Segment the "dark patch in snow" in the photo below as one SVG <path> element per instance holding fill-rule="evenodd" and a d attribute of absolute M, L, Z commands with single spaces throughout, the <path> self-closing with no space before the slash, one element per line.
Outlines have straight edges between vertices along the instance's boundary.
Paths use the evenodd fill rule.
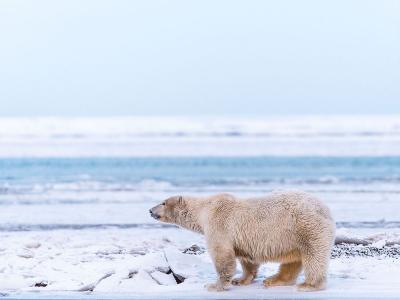
<path fill-rule="evenodd" d="M 163 269 L 165 268 L 159 267 L 155 269 L 161 272 L 169 275 L 172 274 L 177 284 L 180 284 L 184 282 L 186 278 L 180 275 L 173 272 L 171 268 L 166 269 L 168 270 Z"/>
<path fill-rule="evenodd" d="M 130 254 L 134 256 L 141 256 L 146 255 L 146 251 L 141 249 L 133 249 L 129 250 L 125 249 L 117 249 L 113 250 L 100 250 L 94 253 L 97 255 L 101 257 L 105 257 L 115 255 L 121 255 Z"/>
<path fill-rule="evenodd" d="M 171 240 L 166 237 L 165 236 L 162 240 L 167 243 L 171 243 Z"/>
<path fill-rule="evenodd" d="M 186 278 L 174 272 L 170 266 L 169 261 L 168 263 L 168 259 L 164 251 L 164 257 L 166 261 L 169 266 L 169 269 L 166 274 L 172 274 L 177 284 L 180 284 L 184 282 Z"/>
<path fill-rule="evenodd" d="M 167 274 L 171 274 L 171 272 L 177 284 L 180 284 L 184 282 L 186 278 L 180 275 L 175 273 L 170 269 L 169 272 L 165 273 Z"/>
<path fill-rule="evenodd" d="M 388 246 L 378 247 L 370 245 L 343 244 L 338 244 L 333 247 L 331 255 L 332 259 L 343 257 L 357 257 L 355 256 L 364 257 L 372 257 L 393 258 L 397 259 L 400 258 L 400 247 L 392 247 Z"/>
<path fill-rule="evenodd" d="M 202 254 L 206 251 L 204 247 L 201 247 L 195 244 L 194 244 L 188 248 L 184 249 L 183 252 L 183 253 L 187 254 L 198 255 Z"/>
<path fill-rule="evenodd" d="M 138 272 L 137 270 L 133 270 L 129 272 L 128 277 L 130 279 L 134 277 Z"/>
<path fill-rule="evenodd" d="M 135 249 L 133 249 L 129 251 L 130 254 L 135 256 L 142 255 L 140 256 L 146 255 L 146 251 L 139 250 Z"/>
<path fill-rule="evenodd" d="M 45 287 L 49 284 L 48 283 L 47 281 L 43 281 L 35 283 L 35 285 L 33 286 L 38 287 Z"/>

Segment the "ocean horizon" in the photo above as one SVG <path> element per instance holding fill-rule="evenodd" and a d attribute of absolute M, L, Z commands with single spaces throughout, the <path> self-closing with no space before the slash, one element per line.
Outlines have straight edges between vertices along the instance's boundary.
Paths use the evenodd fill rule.
<path fill-rule="evenodd" d="M 42 117 L 0 118 L 0 157 L 100 157 L 215 156 L 389 156 L 400 156 L 400 115 L 391 115 L 348 116 L 297 116 L 267 117 L 88 117 Z"/>

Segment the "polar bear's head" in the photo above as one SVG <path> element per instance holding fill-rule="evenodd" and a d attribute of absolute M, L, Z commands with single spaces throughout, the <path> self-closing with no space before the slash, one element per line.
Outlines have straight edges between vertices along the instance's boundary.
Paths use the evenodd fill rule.
<path fill-rule="evenodd" d="M 187 229 L 195 231 L 201 233 L 203 231 L 198 221 L 198 212 L 196 208 L 199 205 L 194 205 L 197 201 L 194 199 L 181 196 L 175 196 L 167 199 L 160 204 L 154 207 L 149 210 L 151 216 L 155 219 L 166 223 L 170 223 L 178 225 Z"/>
<path fill-rule="evenodd" d="M 150 215 L 155 219 L 164 222 L 177 224 L 179 215 L 183 210 L 185 210 L 183 197 L 181 196 L 175 196 L 167 199 L 160 204 L 150 209 Z"/>

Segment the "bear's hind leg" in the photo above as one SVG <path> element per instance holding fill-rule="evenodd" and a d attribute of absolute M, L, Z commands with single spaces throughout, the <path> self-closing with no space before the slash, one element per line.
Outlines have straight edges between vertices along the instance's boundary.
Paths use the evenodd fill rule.
<path fill-rule="evenodd" d="M 325 289 L 328 265 L 329 262 L 330 248 L 328 252 L 315 255 L 308 255 L 304 256 L 303 261 L 304 268 L 305 274 L 305 282 L 297 286 L 299 291 L 316 291 Z"/>
<path fill-rule="evenodd" d="M 247 285 L 251 283 L 255 277 L 256 277 L 259 266 L 259 264 L 255 264 L 245 259 L 241 258 L 239 260 L 241 264 L 243 272 L 243 273 L 242 277 L 233 279 L 231 284 L 238 285 Z"/>
<path fill-rule="evenodd" d="M 301 271 L 302 267 L 302 265 L 301 261 L 297 261 L 295 262 L 287 263 L 283 263 L 280 265 L 278 273 L 270 277 L 266 278 L 263 282 L 264 286 L 268 287 L 275 286 L 283 286 L 294 285 L 298 276 Z"/>

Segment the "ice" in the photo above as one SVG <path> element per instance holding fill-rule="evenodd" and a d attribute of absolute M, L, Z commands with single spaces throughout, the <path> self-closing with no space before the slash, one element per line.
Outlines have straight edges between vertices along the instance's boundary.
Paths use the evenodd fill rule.
<path fill-rule="evenodd" d="M 20 249 L 17 253 L 18 256 L 21 257 L 29 259 L 29 258 L 33 258 L 34 256 L 34 252 L 30 251 L 29 249 L 23 248 L 24 249 Z"/>
<path fill-rule="evenodd" d="M 176 285 L 177 283 L 173 275 L 160 272 L 161 271 L 155 271 L 151 273 L 150 274 L 150 275 L 158 284 L 163 285 Z"/>
<path fill-rule="evenodd" d="M 148 272 L 151 272 L 155 270 L 161 271 L 165 273 L 169 271 L 170 267 L 167 261 L 166 261 L 164 253 L 161 251 L 153 253 L 149 253 L 142 258 L 141 257 L 140 263 L 144 269 Z"/>
<path fill-rule="evenodd" d="M 379 248 L 381 248 L 387 244 L 387 241 L 383 239 L 384 240 L 375 241 L 377 242 L 372 243 L 372 246 Z"/>
<path fill-rule="evenodd" d="M 396 245 L 390 247 L 385 244 L 398 238 L 399 232 L 395 229 L 388 233 L 368 233 L 341 229 L 337 231 L 346 239 L 361 239 L 375 242 L 367 246 L 353 245 L 335 246 L 336 253 L 345 251 L 346 255 L 335 256 L 331 259 L 328 280 L 328 287 L 326 291 L 307 294 L 297 292 L 294 287 L 282 287 L 265 289 L 262 285 L 263 278 L 276 272 L 278 265 L 273 263 L 263 265 L 255 282 L 249 286 L 231 287 L 229 291 L 220 294 L 206 292 L 204 285 L 217 279 L 214 267 L 208 253 L 204 251 L 204 238 L 200 235 L 179 229 L 168 229 L 167 239 L 164 229 L 122 229 L 104 228 L 106 229 L 63 230 L 28 232 L 0 233 L 0 237 L 4 250 L 0 252 L 0 291 L 12 298 L 29 297 L 30 293 L 36 292 L 35 297 L 51 297 L 57 293 L 68 297 L 82 297 L 88 293 L 94 297 L 113 297 L 162 298 L 178 298 L 191 299 L 195 298 L 256 299 L 265 297 L 284 298 L 303 297 L 307 298 L 364 297 L 385 297 L 398 295 L 400 291 L 398 280 L 400 276 L 400 250 L 392 251 L 392 256 L 386 254 L 392 249 L 399 249 Z M 34 254 L 31 258 L 18 257 L 19 250 L 25 250 L 27 245 L 33 241 L 41 246 L 29 248 Z M 137 255 L 131 249 L 141 249 L 144 253 Z M 240 269 L 238 265 L 236 277 L 240 275 Z M 178 285 L 177 278 L 184 280 Z M 189 249 L 201 249 L 197 251 L 186 251 Z M 366 295 L 365 290 L 372 290 Z"/>
<path fill-rule="evenodd" d="M 101 281 L 113 275 L 114 273 L 115 272 L 111 271 L 105 274 L 97 280 L 91 283 L 87 284 L 80 288 L 79 289 L 78 291 L 93 291 Z"/>
<path fill-rule="evenodd" d="M 172 247 L 168 247 L 168 248 L 164 250 L 165 254 L 166 260 L 170 267 L 173 272 L 183 277 L 183 278 L 187 278 L 191 277 L 195 274 L 198 267 L 197 257 L 191 257 L 187 255 L 183 254 L 177 249 Z"/>
<path fill-rule="evenodd" d="M 134 275 L 134 277 L 123 280 L 121 282 L 118 287 L 118 291 L 119 290 L 123 292 L 125 291 L 128 292 L 133 291 L 150 290 L 156 286 L 159 284 L 150 276 L 150 275 L 147 271 L 143 270 L 139 270 L 137 274 Z"/>
<path fill-rule="evenodd" d="M 299 116 L 251 118 L 236 117 L 232 118 L 214 117 L 130 117 L 88 118 L 0 118 L 0 157 L 100 157 L 165 156 L 229 156 L 294 155 L 367 156 L 392 156 L 400 154 L 400 116 L 376 116 Z"/>

